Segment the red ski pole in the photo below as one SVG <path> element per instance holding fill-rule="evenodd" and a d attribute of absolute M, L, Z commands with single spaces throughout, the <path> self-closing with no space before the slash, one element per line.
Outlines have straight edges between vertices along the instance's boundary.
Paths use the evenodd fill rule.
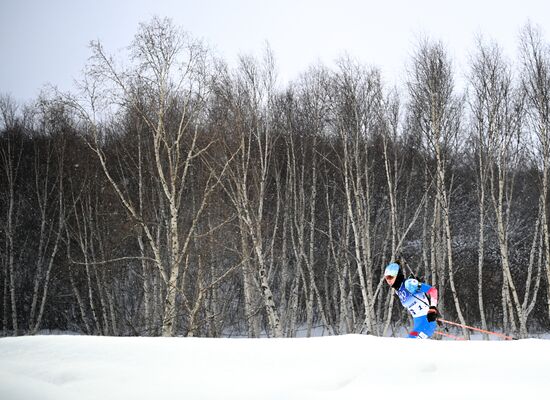
<path fill-rule="evenodd" d="M 515 338 L 502 334 L 477 328 L 466 325 L 461 324 L 454 322 L 449 321 L 439 318 L 438 317 L 437 321 L 448 324 L 464 328 L 470 329 L 476 331 L 501 337 L 507 340 L 515 340 Z"/>

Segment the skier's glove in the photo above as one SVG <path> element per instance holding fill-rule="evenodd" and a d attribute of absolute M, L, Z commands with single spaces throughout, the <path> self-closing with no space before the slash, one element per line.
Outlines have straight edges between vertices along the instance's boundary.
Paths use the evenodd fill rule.
<path fill-rule="evenodd" d="M 436 320 L 438 316 L 440 314 L 435 306 L 430 306 L 429 309 L 427 316 L 428 323 L 429 322 L 437 321 Z"/>

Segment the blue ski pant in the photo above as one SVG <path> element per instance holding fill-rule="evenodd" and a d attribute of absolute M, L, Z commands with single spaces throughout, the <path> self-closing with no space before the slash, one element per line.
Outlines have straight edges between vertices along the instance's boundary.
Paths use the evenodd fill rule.
<path fill-rule="evenodd" d="M 435 321 L 431 322 L 428 321 L 426 316 L 421 316 L 413 319 L 414 323 L 413 328 L 409 333 L 408 338 L 412 338 L 425 339 L 430 338 L 434 333 L 438 324 Z"/>

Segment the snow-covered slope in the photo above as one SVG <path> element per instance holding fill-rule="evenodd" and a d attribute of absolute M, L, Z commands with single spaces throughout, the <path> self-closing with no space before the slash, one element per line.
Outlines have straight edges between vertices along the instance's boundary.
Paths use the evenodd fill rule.
<path fill-rule="evenodd" d="M 550 394 L 550 341 L 533 339 L 514 341 L 469 341 L 465 342 L 412 340 L 354 335 L 347 336 L 291 339 L 124 338 L 73 336 L 39 336 L 0 339 L 0 400 L 66 400 L 213 399 L 347 399 L 413 398 L 464 399 L 547 399 Z"/>

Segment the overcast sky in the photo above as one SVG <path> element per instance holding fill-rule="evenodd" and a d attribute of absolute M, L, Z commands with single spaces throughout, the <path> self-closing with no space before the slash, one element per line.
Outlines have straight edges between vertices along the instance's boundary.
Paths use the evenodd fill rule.
<path fill-rule="evenodd" d="M 195 0 L 0 0 L 0 94 L 10 94 L 19 101 L 34 99 L 45 84 L 55 85 L 64 90 L 71 89 L 74 80 L 79 78 L 90 52 L 88 45 L 90 40 L 100 39 L 110 52 L 116 52 L 129 44 L 137 30 L 138 23 L 150 20 L 153 16 L 168 17 L 195 36 L 203 39 L 230 63 L 234 63 L 239 54 L 258 54 L 267 40 L 274 51 L 282 84 L 295 78 L 313 64 L 320 62 L 329 66 L 338 57 L 347 54 L 366 64 L 380 67 L 387 84 L 398 84 L 404 80 L 406 65 L 420 38 L 425 36 L 442 41 L 455 61 L 458 73 L 463 73 L 468 53 L 472 51 L 476 34 L 481 34 L 500 43 L 509 57 L 514 58 L 517 49 L 519 29 L 529 21 L 542 27 L 546 40 L 550 43 L 550 0 L 350 0 Z"/>

